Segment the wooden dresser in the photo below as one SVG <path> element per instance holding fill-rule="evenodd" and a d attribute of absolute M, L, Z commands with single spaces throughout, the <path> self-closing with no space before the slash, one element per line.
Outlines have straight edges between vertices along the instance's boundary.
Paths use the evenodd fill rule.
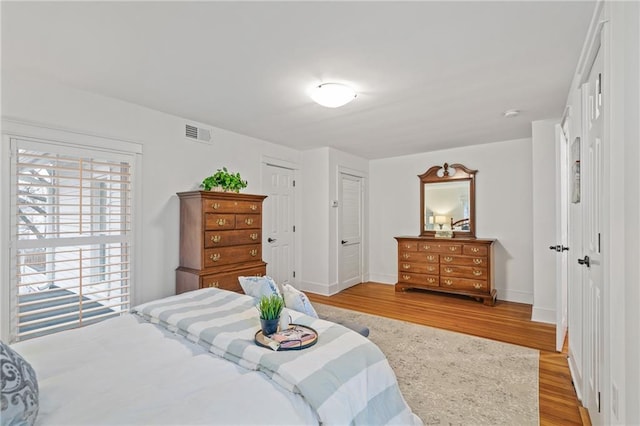
<path fill-rule="evenodd" d="M 266 264 L 262 259 L 262 204 L 266 196 L 223 192 L 199 191 L 177 193 L 180 200 L 180 243 L 179 266 L 176 271 L 176 294 L 206 287 L 213 287 L 242 292 L 237 276 L 261 276 L 266 274 Z"/>
<path fill-rule="evenodd" d="M 449 239 L 426 237 L 403 237 L 396 237 L 398 245 L 398 281 L 395 287 L 397 292 L 411 288 L 423 289 L 469 296 L 478 300 L 482 299 L 485 304 L 494 305 L 496 298 L 496 291 L 493 287 L 494 274 L 493 265 L 493 239 L 465 239 L 461 238 Z"/>

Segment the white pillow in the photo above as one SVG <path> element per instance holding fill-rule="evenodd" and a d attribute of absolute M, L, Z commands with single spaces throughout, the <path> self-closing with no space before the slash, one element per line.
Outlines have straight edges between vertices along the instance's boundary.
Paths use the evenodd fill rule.
<path fill-rule="evenodd" d="M 244 293 L 255 298 L 261 298 L 263 295 L 268 297 L 274 294 L 283 297 L 277 285 L 271 277 L 267 276 L 239 276 L 238 279 Z"/>
<path fill-rule="evenodd" d="M 311 304 L 307 296 L 302 292 L 291 286 L 292 285 L 285 284 L 283 288 L 285 304 L 286 307 L 305 314 L 315 318 L 319 318 L 315 310 Z"/>

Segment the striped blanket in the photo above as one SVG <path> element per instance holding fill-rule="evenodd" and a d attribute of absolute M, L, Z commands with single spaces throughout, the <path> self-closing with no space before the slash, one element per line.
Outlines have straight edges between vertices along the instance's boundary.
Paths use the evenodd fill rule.
<path fill-rule="evenodd" d="M 136 306 L 133 312 L 182 336 L 205 347 L 212 353 L 248 369 L 260 371 L 289 391 L 301 394 L 317 414 L 322 424 L 358 424 L 367 425 L 390 424 L 419 425 L 421 421 L 413 414 L 401 395 L 395 376 L 384 355 L 377 346 L 364 337 L 342 326 L 289 310 L 293 322 L 313 327 L 319 334 L 318 342 L 310 348 L 300 351 L 273 351 L 255 344 L 254 335 L 260 326 L 258 313 L 255 308 L 256 300 L 248 296 L 212 288 L 189 292 Z"/>

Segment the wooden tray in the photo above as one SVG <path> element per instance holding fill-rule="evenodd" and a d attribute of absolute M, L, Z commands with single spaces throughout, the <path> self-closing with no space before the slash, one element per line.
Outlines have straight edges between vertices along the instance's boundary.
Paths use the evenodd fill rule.
<path fill-rule="evenodd" d="M 295 329 L 307 332 L 313 333 L 314 337 L 309 340 L 302 342 L 298 340 L 299 344 L 298 345 L 294 344 L 291 346 L 281 346 L 277 347 L 276 351 L 298 350 L 305 349 L 312 346 L 317 342 L 318 338 L 318 333 L 311 327 L 299 324 L 290 324 L 289 330 Z M 261 329 L 255 333 L 254 339 L 257 345 L 271 349 L 273 349 L 269 343 L 278 342 L 264 335 Z M 286 342 L 292 342 L 295 340 L 289 340 Z"/>

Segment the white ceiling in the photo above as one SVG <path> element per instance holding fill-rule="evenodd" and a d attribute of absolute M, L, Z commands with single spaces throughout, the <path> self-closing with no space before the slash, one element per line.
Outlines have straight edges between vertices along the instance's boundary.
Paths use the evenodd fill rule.
<path fill-rule="evenodd" d="M 367 158 L 381 158 L 460 146 L 531 137 L 531 121 L 561 117 L 595 2 L 568 1 L 374 2 L 49 2 L 2 2 L 2 69 L 54 79 L 68 85 L 298 149 L 329 146 Z M 348 82 L 359 92 L 355 101 L 341 108 L 331 109 L 314 104 L 307 95 L 309 88 L 322 82 Z M 510 108 L 523 111 L 517 118 L 504 119 L 501 114 Z"/>

